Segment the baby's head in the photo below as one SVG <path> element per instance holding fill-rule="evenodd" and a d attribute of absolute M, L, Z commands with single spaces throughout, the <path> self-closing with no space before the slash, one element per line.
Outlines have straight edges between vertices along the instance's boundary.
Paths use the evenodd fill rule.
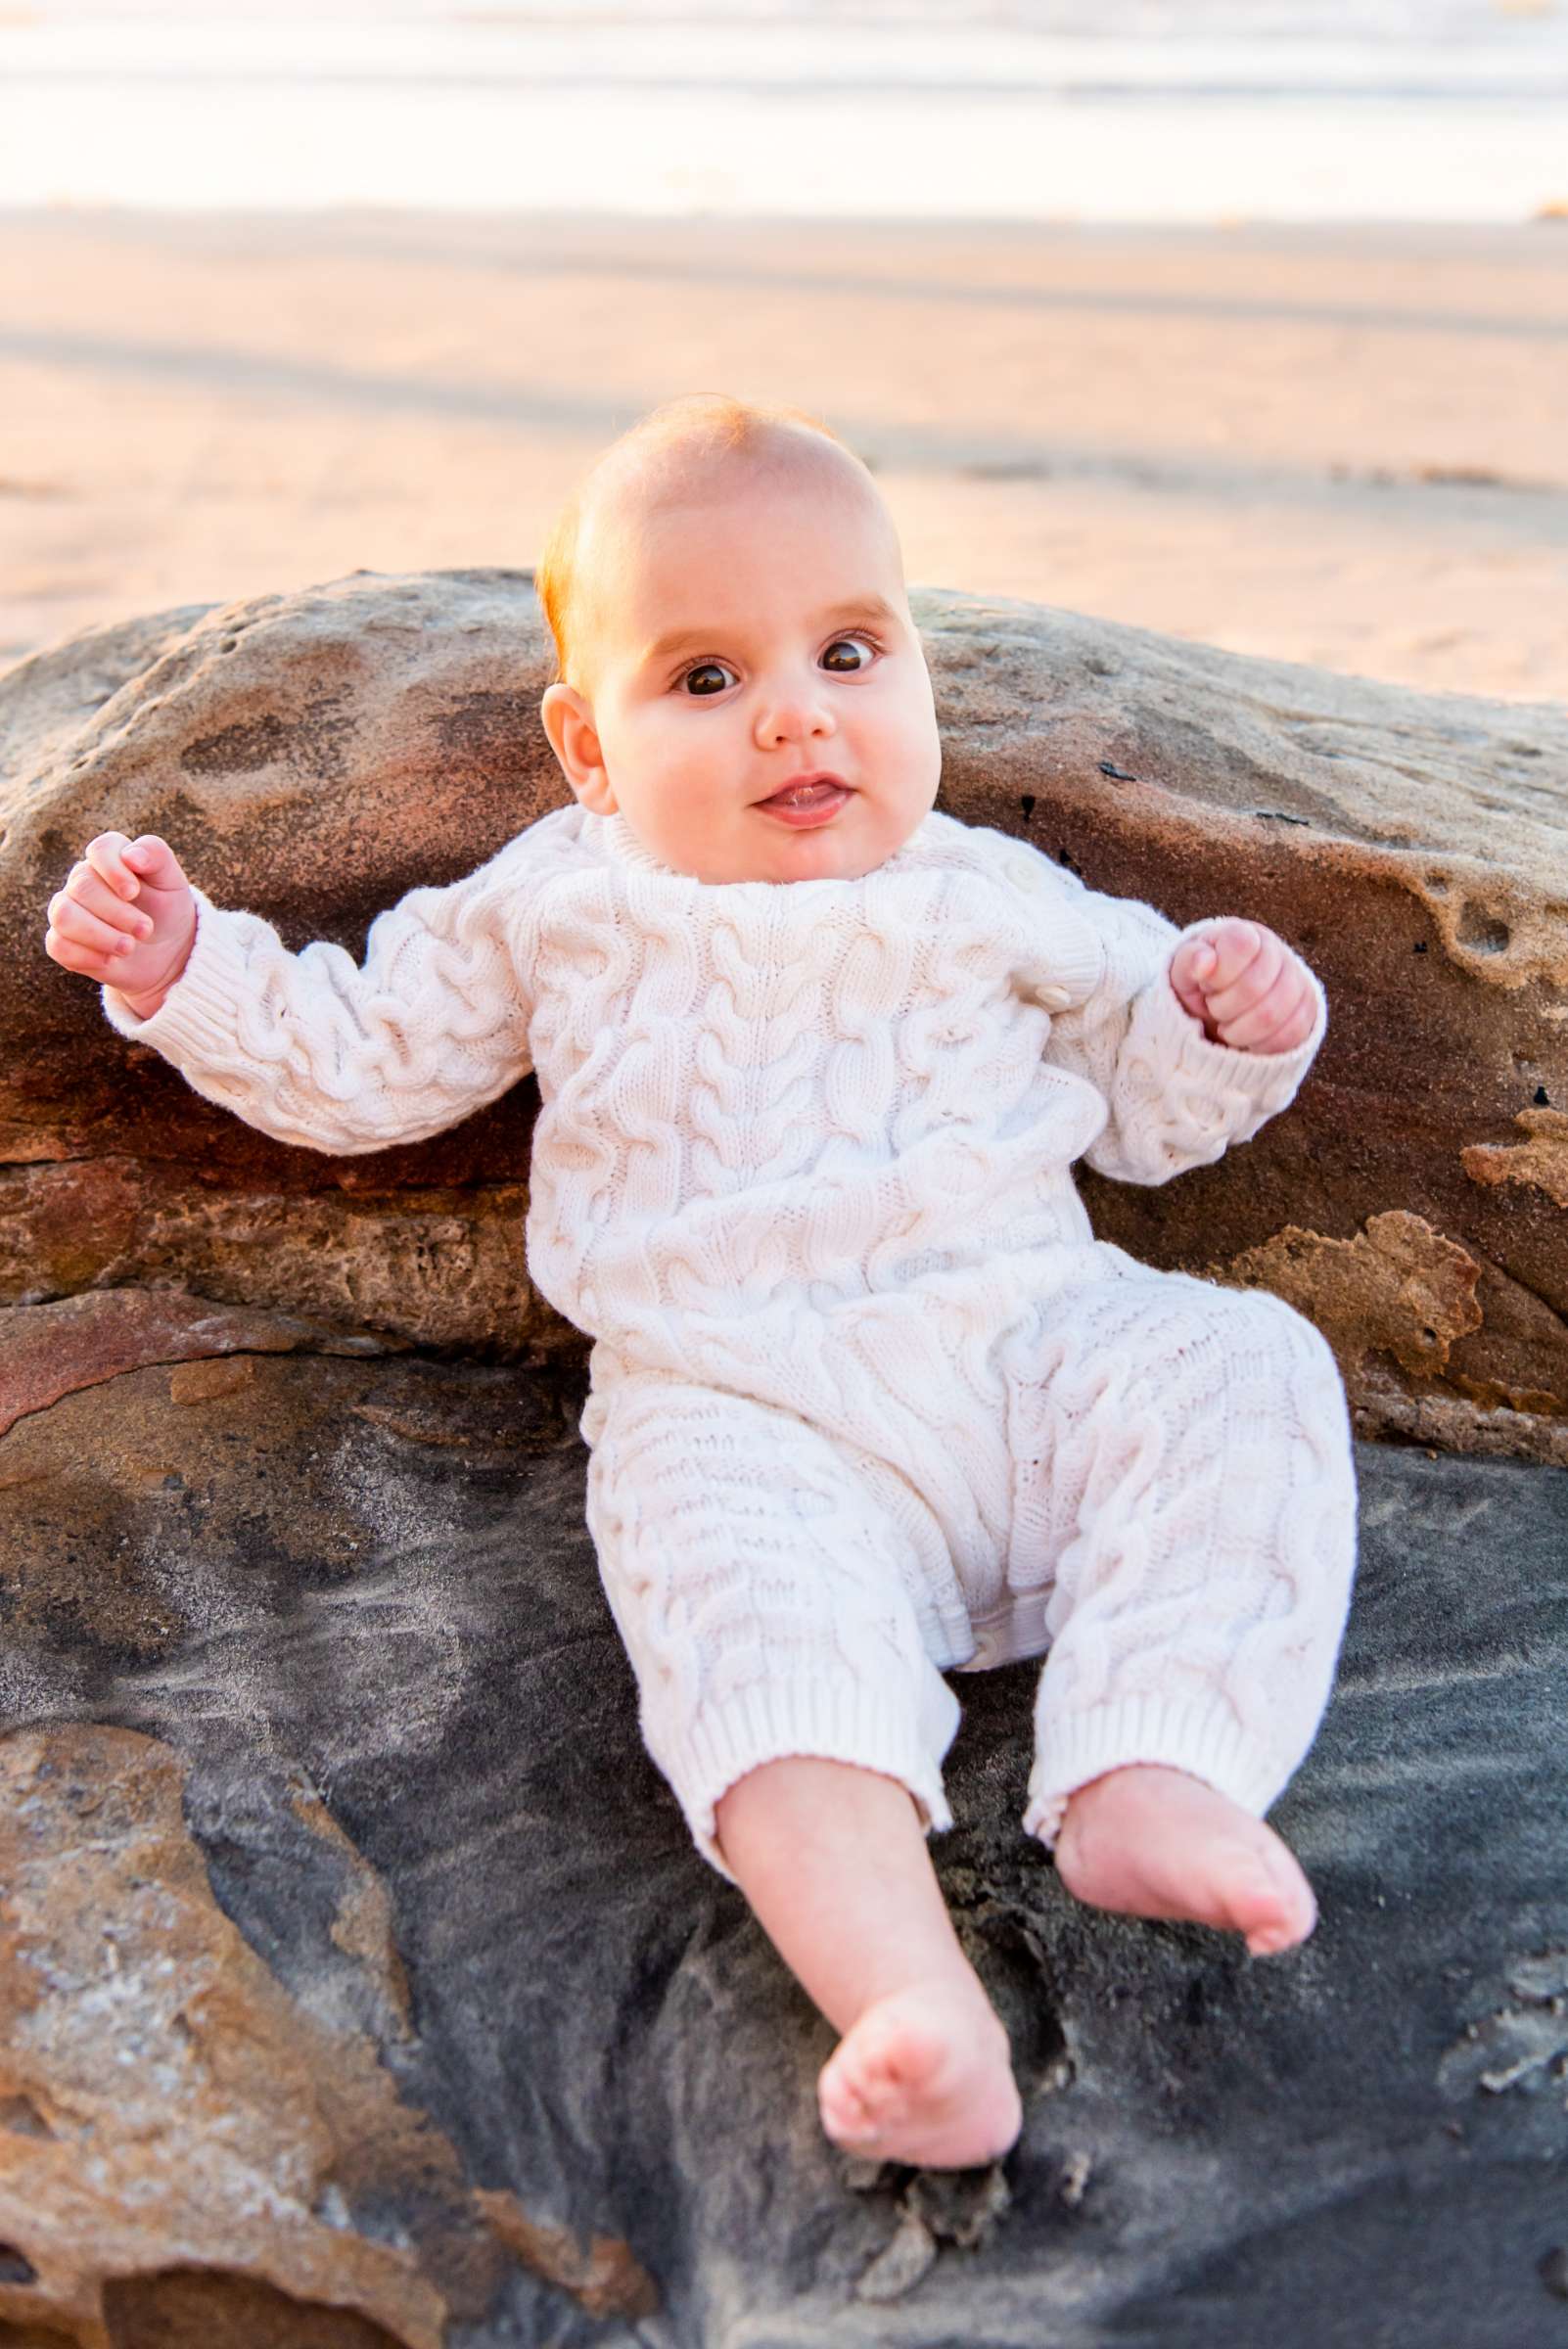
<path fill-rule="evenodd" d="M 598 815 L 619 814 L 658 861 L 710 883 L 860 877 L 896 853 L 935 804 L 942 757 L 929 676 L 907 601 L 897 532 L 867 469 L 824 427 L 796 410 L 697 395 L 659 407 L 610 447 L 553 527 L 536 581 L 555 640 L 560 673 L 540 705 L 548 736 L 576 798 Z M 801 826 L 763 804 L 800 778 L 836 777 L 825 818 Z"/>

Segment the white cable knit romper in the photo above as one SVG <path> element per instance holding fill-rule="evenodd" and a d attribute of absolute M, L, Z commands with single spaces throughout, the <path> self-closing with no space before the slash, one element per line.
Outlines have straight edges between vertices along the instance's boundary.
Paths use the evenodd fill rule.
<path fill-rule="evenodd" d="M 928 1829 L 951 1825 L 941 1771 L 960 1711 L 944 1672 L 1043 1653 L 1025 1828 L 1052 1841 L 1071 1790 L 1116 1765 L 1154 1761 L 1188 1770 L 1261 1816 L 1305 1755 L 1327 1698 L 1354 1572 L 1356 1491 L 1345 1391 L 1321 1335 L 1278 1299 L 1152 1269 L 1093 1237 L 1070 1166 L 1153 1184 L 1217 1158 L 1290 1102 L 1325 1033 L 1321 988 L 1313 1036 L 1295 1052 L 1255 1056 L 1209 1042 L 1169 986 L 1177 930 L 1145 904 L 1097 895 L 1025 843 L 932 812 L 894 857 L 860 880 L 705 884 L 658 863 L 623 821 L 569 806 L 541 819 L 461 882 L 412 891 L 371 926 L 363 966 L 327 942 L 291 955 L 264 920 L 198 898 L 198 935 L 184 975 L 146 1022 L 106 987 L 104 1011 L 120 1033 L 157 1046 L 198 1090 L 285 1141 L 335 1153 L 373 1151 L 447 1128 L 534 1069 L 540 1087 L 527 1231 L 530 1271 L 544 1296 L 592 1338 L 587 1515 L 609 1602 L 637 1676 L 643 1737 L 715 1868 L 715 1804 L 762 1761 L 819 1755 L 882 1772 L 906 1785 Z"/>

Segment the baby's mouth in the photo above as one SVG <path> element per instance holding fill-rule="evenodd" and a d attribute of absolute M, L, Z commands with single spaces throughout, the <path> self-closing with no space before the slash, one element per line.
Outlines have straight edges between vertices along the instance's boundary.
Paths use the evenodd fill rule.
<path fill-rule="evenodd" d="M 782 788 L 760 804 L 765 806 L 784 806 L 805 808 L 818 806 L 848 790 L 836 777 L 822 776 L 814 778 L 799 780 Z"/>

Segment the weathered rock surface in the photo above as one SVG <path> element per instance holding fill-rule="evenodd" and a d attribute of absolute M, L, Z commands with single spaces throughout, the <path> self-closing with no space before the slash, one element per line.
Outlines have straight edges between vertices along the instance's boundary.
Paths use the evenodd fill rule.
<path fill-rule="evenodd" d="M 1329 1038 L 1295 1106 L 1243 1150 L 1156 1191 L 1084 1178 L 1097 1228 L 1147 1261 L 1279 1290 L 1335 1343 L 1363 1433 L 1402 1431 L 1444 1446 L 1568 1461 L 1568 718 L 1554 710 L 1432 697 L 1228 655 L 1037 606 L 916 591 L 945 734 L 944 808 L 1026 836 L 1107 891 L 1143 896 L 1180 921 L 1231 908 L 1255 913 L 1300 946 L 1322 975 L 1332 1007 Z M 109 628 L 33 657 L 0 679 L 0 918 L 16 948 L 0 983 L 0 1301 L 36 1306 L 82 1290 L 156 1285 L 415 1343 L 536 1361 L 581 1359 L 582 1344 L 530 1290 L 521 1245 L 532 1082 L 445 1135 L 373 1157 L 337 1161 L 271 1142 L 207 1102 L 102 1022 L 94 991 L 43 955 L 43 908 L 87 838 L 104 826 L 163 832 L 215 898 L 265 913 L 292 945 L 328 936 L 358 953 L 373 914 L 417 882 L 455 878 L 567 795 L 535 714 L 547 645 L 526 573 L 477 572 L 388 577 L 362 574 L 315 590 Z"/>
<path fill-rule="evenodd" d="M 22 1416 L 0 1444 L 0 2340 L 48 2349 L 820 2349 L 1351 2348 L 1548 2349 L 1563 2326 L 1551 2280 L 1568 2240 L 1568 1890 L 1561 1686 L 1568 1654 L 1568 1477 L 1550 1468 L 1361 1446 L 1363 1567 L 1339 1686 L 1321 1738 L 1277 1815 L 1318 1885 L 1321 1926 L 1293 1958 L 1255 1963 L 1214 1934 L 1113 1919 L 1079 1908 L 1021 1831 L 1034 1667 L 969 1678 L 948 1777 L 958 1826 L 932 1846 L 963 1937 L 1009 2025 L 1027 2108 L 1024 2139 L 1000 2168 L 947 2178 L 845 2163 L 819 2134 L 813 2079 L 833 2041 L 730 1887 L 704 1865 L 637 1736 L 635 1698 L 583 1530 L 579 1373 L 295 1350 L 132 1370 Z"/>

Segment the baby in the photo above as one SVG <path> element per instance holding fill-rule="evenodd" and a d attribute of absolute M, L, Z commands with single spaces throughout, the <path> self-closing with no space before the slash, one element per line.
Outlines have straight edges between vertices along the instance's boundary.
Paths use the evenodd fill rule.
<path fill-rule="evenodd" d="M 1041 1654 L 1026 1827 L 1085 1903 L 1234 1930 L 1256 1954 L 1300 1943 L 1315 1920 L 1305 1873 L 1263 1818 L 1304 1756 L 1326 1703 L 1353 1576 L 1356 1497 L 1346 1397 L 1323 1338 L 1280 1300 L 1149 1268 L 1093 1237 L 1070 1166 L 1154 1185 L 1216 1158 L 1291 1101 L 1325 1031 L 1319 983 L 1276 935 L 1239 917 L 1176 928 L 1144 903 L 1097 894 L 1023 841 L 936 812 L 940 736 L 893 524 L 868 472 L 826 428 L 796 411 L 699 396 L 657 409 L 606 452 L 554 529 L 537 580 L 560 659 L 541 718 L 574 797 L 451 886 L 416 888 L 371 925 L 363 966 L 327 942 L 291 954 L 261 917 L 212 905 L 158 836 L 98 835 L 50 905 L 49 953 L 96 982 L 119 1033 L 157 1046 L 196 1089 L 290 1144 L 366 1153 L 447 1128 L 534 1070 L 540 1090 L 526 1238 L 539 1290 L 592 1338 L 586 1511 L 607 1597 L 637 1677 L 642 1733 L 707 1860 L 734 1882 L 839 2039 L 817 2088 L 826 2133 L 853 2152 L 945 2168 L 999 2157 L 1022 2127 L 1006 2035 L 948 1919 L 926 1838 L 951 1825 L 941 1772 L 960 1712 L 945 1674 Z"/>

